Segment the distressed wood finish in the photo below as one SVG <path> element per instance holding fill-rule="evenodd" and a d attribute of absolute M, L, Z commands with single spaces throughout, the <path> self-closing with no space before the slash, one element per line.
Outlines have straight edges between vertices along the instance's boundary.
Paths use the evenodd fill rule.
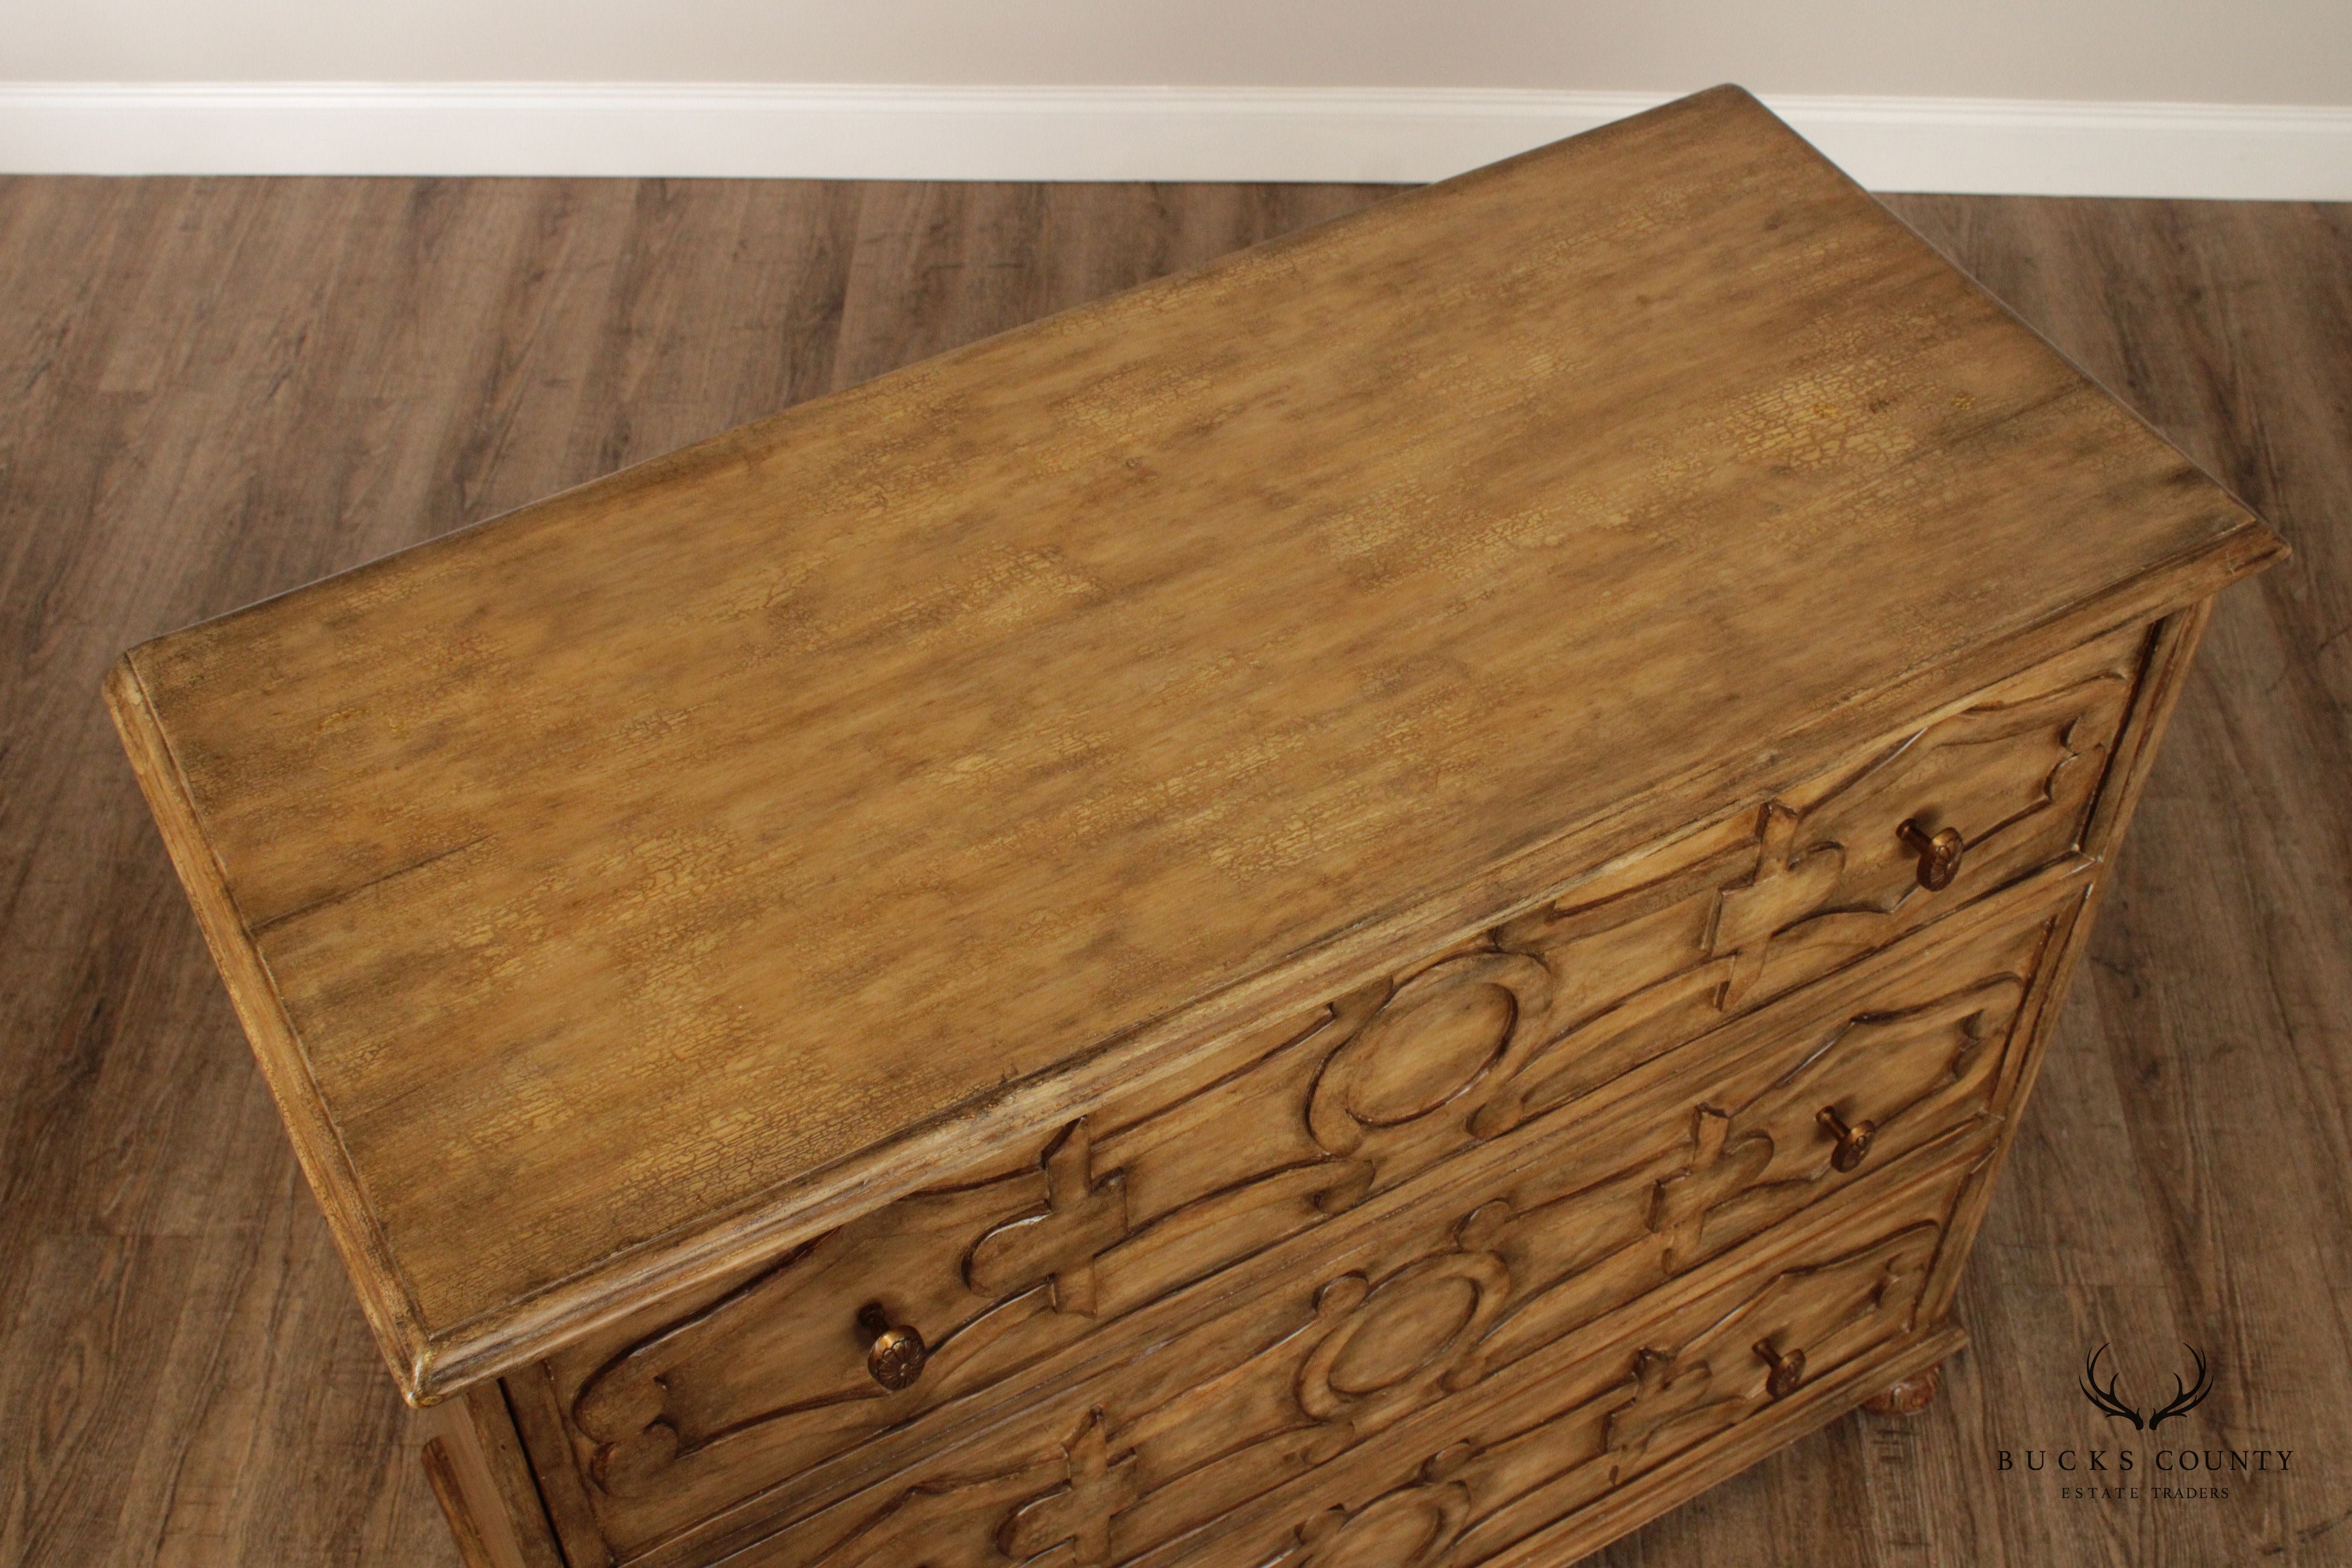
<path fill-rule="evenodd" d="M 426 1421 L 430 1431 L 419 1456 L 467 1568 L 565 1568 L 563 1557 L 548 1533 L 539 1487 L 524 1451 L 501 1384 L 481 1384 L 435 1408 Z"/>
<path fill-rule="evenodd" d="M 761 1542 L 741 1562 L 863 1568 L 920 1562 L 970 1568 L 1003 1561 L 1222 1565 L 1370 1560 L 1370 1545 L 1436 1500 L 1420 1489 L 1433 1462 L 1457 1489 L 1408 1564 L 1479 1562 L 1638 1481 L 1654 1467 L 1821 1376 L 1916 1334 L 1916 1311 L 1966 1171 L 1948 1159 L 1921 1179 L 1895 1168 L 1865 1204 L 1786 1233 L 1780 1247 L 1661 1289 L 1632 1310 L 1593 1320 L 1573 1342 L 1525 1335 L 1510 1348 L 1494 1342 L 1529 1249 L 1507 1200 L 1440 1202 L 1403 1224 L 1391 1246 L 1362 1247 L 1334 1261 L 1353 1266 L 1273 1310 L 1204 1328 L 1137 1363 L 1124 1380 L 1036 1407 L 900 1477 Z M 1801 1349 L 1805 1378 L 1779 1379 L 1767 1351 L 1786 1366 Z M 1568 1215 L 1545 1215 L 1561 1245 L 1575 1244 Z"/>
<path fill-rule="evenodd" d="M 1349 1210 L 1447 1158 L 1542 1121 L 1705 1030 L 1972 898 L 2076 852 L 2149 638 L 2134 627 L 1997 687 L 1757 808 L 1594 876 L 1473 941 L 1216 1051 L 1145 1093 L 1123 1095 L 1013 1155 L 1009 1169 L 977 1169 L 835 1230 L 688 1310 L 584 1340 L 550 1363 L 604 1511 L 621 1542 L 646 1540 L 880 1433 L 966 1399 L 1109 1321 Z M 877 1386 L 852 1324 L 870 1303 L 919 1332 L 931 1357 L 912 1386 L 894 1394 Z M 1930 896 L 1896 828 L 1920 817 L 1971 825 L 1960 878 Z M 1886 1115 L 1846 1108 L 1895 1135 Z"/>
<path fill-rule="evenodd" d="M 886 368 L 1373 200 L 1353 187 L 826 185 L 771 182 L 0 178 L 0 484 L 8 497 L 0 610 L 16 661 L 0 691 L 0 855 L 15 871 L 0 947 L 0 1421 L 13 1462 L 0 1477 L 0 1560 L 37 1567 L 454 1568 L 460 1562 L 415 1451 L 424 1425 L 392 1387 L 91 689 L 121 647 Z M 2343 1210 L 2351 886 L 2329 845 L 2346 838 L 2347 610 L 2341 497 L 2352 480 L 2350 208 L 2294 205 L 1908 196 L 1886 200 L 2295 538 L 2295 558 L 2219 605 L 2122 856 L 1955 1309 L 1978 1351 L 1946 1366 L 1942 1398 L 1908 1421 L 1837 1421 L 1801 1443 L 1754 1421 L 1673 1468 L 1680 1495 L 1725 1483 L 1599 1556 L 1613 1568 L 1778 1561 L 1961 1568 L 2102 1561 L 2132 1521 L 1997 1478 L 1988 1452 L 2098 1426 L 2073 1383 L 2086 1348 L 2199 1342 L 2215 1360 L 2216 1393 L 2196 1414 L 2200 1440 L 2352 1452 L 2352 1357 L 2335 1303 L 2347 1270 Z M 2141 1568 L 2337 1563 L 2341 1475 L 2297 1468 L 2219 1507 L 2173 1510 L 2129 1542 Z"/>
<path fill-rule="evenodd" d="M 2212 593 L 2279 553 L 2268 530 L 1736 91 L 1719 90 L 675 454 L 465 535 L 132 650 L 107 685 L 124 742 L 384 1349 L 412 1398 L 442 1400 L 424 1470 L 474 1563 L 1531 1563 L 1597 1545 L 1838 1411 L 1933 1373 L 1965 1257 Z"/>
<path fill-rule="evenodd" d="M 1960 1241 L 1951 1232 L 1952 1200 L 1969 1173 L 1965 1165 L 1927 1170 L 1750 1259 L 1743 1270 L 1699 1277 L 1636 1314 L 1597 1325 L 1582 1359 L 1551 1358 L 1540 1377 L 1485 1400 L 1460 1400 L 1357 1462 L 1239 1513 L 1207 1539 L 1139 1560 L 1150 1563 L 1309 1564 L 1392 1563 L 1403 1568 L 1494 1563 L 1555 1563 L 1575 1560 L 1666 1500 L 1650 1477 L 1678 1468 L 1701 1470 L 1717 1452 L 1807 1420 L 1817 1422 L 1849 1403 L 1857 1373 L 1905 1348 L 1952 1349 L 1949 1334 L 1926 1333 L 1920 1299 L 1931 1273 Z"/>
<path fill-rule="evenodd" d="M 1448 1169 L 1439 1198 L 1413 1186 L 1205 1285 L 1156 1293 L 1149 1310 L 1031 1373 L 1028 1389 L 1078 1383 L 1077 1398 L 1128 1433 L 1151 1505 L 1137 1517 L 1205 1528 L 1265 1489 L 1332 1458 L 1441 1395 L 1494 1377 L 1524 1382 L 1518 1363 L 1919 1149 L 1988 1148 L 2011 1107 L 2030 988 L 2084 896 L 2086 865 L 2060 867 L 1997 895 L 1930 949 L 1899 948 L 1583 1095 L 1558 1121 L 1522 1129 Z M 924 1405 L 869 1388 L 859 1434 L 887 1433 L 828 1467 L 807 1426 L 792 1329 L 838 1318 L 820 1290 L 805 1299 L 781 1288 L 747 1310 L 745 1321 L 674 1360 L 676 1330 L 659 1331 L 615 1357 L 592 1342 L 550 1367 L 555 1404 L 571 1416 L 564 1448 L 540 1448 L 543 1470 L 576 1466 L 614 1557 L 701 1562 L 938 1446 L 961 1429 L 936 1419 L 899 1431 Z M 607 1413 L 618 1405 L 641 1423 L 624 1441 L 660 1435 L 658 1468 L 615 1465 Z M 1875 1129 L 1866 1159 L 1845 1166 L 1819 1119 L 1827 1108 Z M 934 1525 L 951 1517 L 982 1536 L 995 1525 L 940 1499 L 918 1510 Z M 894 1237 L 903 1253 L 956 1253 L 954 1238 L 926 1231 Z M 1118 1535 L 1120 1557 L 1157 1545 L 1163 1526 L 1137 1521 Z M 695 1540 L 671 1539 L 747 1498 L 756 1500 Z M 709 1408 L 711 1385 L 749 1394 L 730 1410 Z M 931 1466 L 895 1488 L 929 1496 Z M 617 1374 L 646 1397 L 633 1407 L 611 1382 Z M 892 1505 L 889 1541 L 915 1526 Z M 1001 1426 L 979 1440 L 993 1454 L 1009 1442 Z M 1398 1373 L 1387 1377 L 1355 1366 L 1370 1357 Z"/>
<path fill-rule="evenodd" d="M 1875 734 L 2108 629 L 2200 597 L 2274 552 L 2260 524 L 1743 95 L 1723 90 L 1558 145 L 1211 268 L 971 348 L 131 653 L 110 686 L 151 799 L 399 1376 L 426 1397 L 549 1348 L 649 1290 L 685 1287 L 820 1230 L 1264 1018 L 1415 958 L 1445 932 L 1749 795 L 1784 789 Z"/>

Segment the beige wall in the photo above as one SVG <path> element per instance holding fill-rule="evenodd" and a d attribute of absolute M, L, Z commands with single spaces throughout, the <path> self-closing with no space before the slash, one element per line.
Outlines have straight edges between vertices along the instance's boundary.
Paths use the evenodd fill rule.
<path fill-rule="evenodd" d="M 1497 87 L 1669 91 L 1734 79 L 1763 92 L 2352 105 L 2352 0 L 1998 0 L 1976 5 L 1910 0 L 19 0 L 0 34 L 0 79 L 22 81 L 533 80 L 1082 85 Z"/>

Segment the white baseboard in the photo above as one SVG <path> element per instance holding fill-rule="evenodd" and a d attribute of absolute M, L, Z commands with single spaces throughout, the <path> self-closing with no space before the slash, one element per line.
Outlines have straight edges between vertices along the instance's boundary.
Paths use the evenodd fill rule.
<path fill-rule="evenodd" d="M 1419 181 L 1444 176 L 1654 105 L 1673 94 L 1500 89 L 1101 88 L 477 83 L 0 83 L 0 172 L 78 174 L 526 174 L 1038 180 Z M 2352 108 L 1765 95 L 1774 109 L 1868 187 L 1887 190 L 2352 201 Z"/>

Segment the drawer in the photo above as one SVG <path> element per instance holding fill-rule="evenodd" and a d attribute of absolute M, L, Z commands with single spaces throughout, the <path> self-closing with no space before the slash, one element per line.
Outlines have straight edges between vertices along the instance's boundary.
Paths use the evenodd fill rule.
<path fill-rule="evenodd" d="M 890 1453 L 823 1468 L 893 1435 L 976 1418 L 1051 1357 L 1118 1351 L 1124 1318 L 1527 1126 L 1568 1117 L 1604 1087 L 1938 916 L 2073 856 L 2135 679 L 2145 636 L 2132 629 L 2016 678 L 1777 799 L 1605 870 L 1544 905 L 1321 1006 L 1227 1042 L 1182 1070 L 1108 1101 L 1036 1144 L 837 1228 L 756 1272 L 644 1313 L 554 1354 L 535 1373 L 535 1450 L 622 1558 L 641 1554 L 731 1505 L 788 1481 L 808 1496 L 850 1485 Z M 1762 1146 L 1724 1120 L 1686 1120 L 1675 1132 L 1719 1162 L 1657 1201 L 1667 1210 L 1759 1158 Z M 1759 1222 L 1780 1199 L 1767 1196 L 1659 1233 L 1688 1252 Z M 877 1379 L 872 1348 L 884 1331 L 923 1346 L 920 1374 L 896 1389 Z M 1929 890 L 1905 824 L 1961 841 L 1952 879 Z M 1851 1103 L 1837 1115 L 1878 1121 L 1881 1139 L 1901 1135 L 1890 1119 Z M 1782 1143 L 1765 1187 L 1796 1181 Z"/>
<path fill-rule="evenodd" d="M 2079 900 L 2083 879 L 2070 875 L 1997 905 L 1964 931 L 1798 994 L 1650 1070 L 1604 1113 L 1488 1150 L 1465 1176 L 1366 1205 L 1336 1249 L 1307 1237 L 1256 1268 L 1206 1281 L 1141 1315 L 1150 1331 L 1118 1355 L 1055 1363 L 1027 1410 L 966 1433 L 841 1501 L 745 1508 L 701 1549 L 751 1543 L 745 1563 L 1099 1563 L 1160 1550 L 1474 1390 L 1520 1389 L 1615 1313 L 1739 1260 L 1740 1247 L 1831 1197 L 1932 1163 L 1976 1159 L 1992 1148 L 2005 1073 L 2037 966 Z M 1846 1119 L 1843 1140 L 1822 1124 L 1825 1109 Z"/>
<path fill-rule="evenodd" d="M 1244 1503 L 1208 1527 L 1124 1561 L 1148 1568 L 1303 1568 L 1377 1563 L 1400 1568 L 1465 1568 L 1476 1563 L 1556 1563 L 1575 1560 L 1675 1500 L 1640 1497 L 1643 1480 L 1696 1450 L 1742 1442 L 1751 1426 L 1777 1421 L 1787 1436 L 1823 1395 L 1853 1401 L 1880 1385 L 1872 1373 L 1931 1332 L 1932 1283 L 1965 1243 L 1965 1196 L 1990 1155 L 1974 1144 L 1955 1156 L 1895 1173 L 1730 1270 L 1708 1270 L 1596 1324 L 1589 1333 L 1529 1362 L 1489 1396 L 1454 1400 L 1301 1480 Z"/>
<path fill-rule="evenodd" d="M 1643 1059 L 1832 971 L 2082 847 L 2085 828 L 2148 647 L 2145 628 L 2127 628 L 1993 687 L 1968 703 L 1758 806 L 1611 868 L 1499 929 L 1501 946 L 1536 957 L 1559 979 L 1548 1020 L 1551 1041 L 1482 1112 L 1486 1133 L 1568 1101 Z"/>

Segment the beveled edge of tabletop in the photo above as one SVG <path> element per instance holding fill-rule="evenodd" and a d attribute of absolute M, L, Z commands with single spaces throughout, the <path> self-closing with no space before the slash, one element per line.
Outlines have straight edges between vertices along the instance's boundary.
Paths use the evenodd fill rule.
<path fill-rule="evenodd" d="M 1682 826 L 1695 810 L 1766 798 L 1853 746 L 2084 639 L 2196 603 L 2287 554 L 2286 543 L 2248 509 L 2238 526 L 1955 661 L 1905 671 L 1753 754 L 1668 781 L 1603 816 L 1520 849 L 1445 895 L 1411 908 L 1378 911 L 1318 944 L 1202 995 L 1141 1027 L 680 1229 L 648 1240 L 492 1311 L 436 1331 L 424 1327 L 407 1281 L 371 1211 L 274 982 L 200 827 L 186 784 L 149 704 L 134 647 L 109 669 L 104 694 L 140 784 L 388 1365 L 407 1402 L 425 1406 L 524 1364 L 584 1332 L 796 1244 L 923 1185 L 944 1165 L 982 1159 L 1037 1127 L 1077 1114 L 1108 1092 L 1172 1073 L 1256 1017 L 1322 1000 L 1539 900 L 1559 887 L 1564 865 L 1585 876 Z"/>

